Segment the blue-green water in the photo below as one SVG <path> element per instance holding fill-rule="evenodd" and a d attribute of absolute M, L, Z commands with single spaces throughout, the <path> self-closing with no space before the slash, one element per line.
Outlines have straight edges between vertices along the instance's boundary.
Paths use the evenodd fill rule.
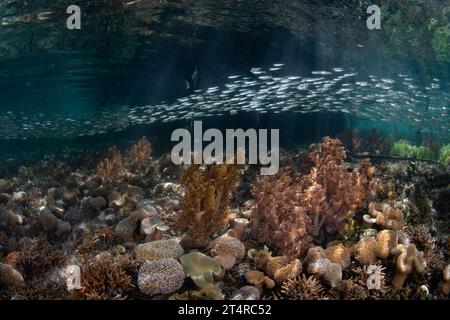
<path fill-rule="evenodd" d="M 100 1 L 81 3 L 82 30 L 67 30 L 66 25 L 68 1 L 34 2 L 9 1 L 1 4 L 0 63 L 0 148 L 10 161 L 17 151 L 26 151 L 37 146 L 43 150 L 62 147 L 91 146 L 93 141 L 106 143 L 148 132 L 161 137 L 160 144 L 170 146 L 167 138 L 175 126 L 187 126 L 194 120 L 203 120 L 212 126 L 233 127 L 238 123 L 242 126 L 277 126 L 290 128 L 281 133 L 285 143 L 319 139 L 323 134 L 340 132 L 349 127 L 366 131 L 376 127 L 386 134 L 409 139 L 418 144 L 429 135 L 445 144 L 450 136 L 449 117 L 448 2 L 424 3 L 413 1 L 407 5 L 390 0 L 382 4 L 382 30 L 367 30 L 366 23 L 365 2 L 320 1 L 314 4 L 303 1 L 141 1 Z M 195 88 L 185 89 L 196 69 L 199 77 Z M 307 128 L 302 124 L 317 121 Z"/>

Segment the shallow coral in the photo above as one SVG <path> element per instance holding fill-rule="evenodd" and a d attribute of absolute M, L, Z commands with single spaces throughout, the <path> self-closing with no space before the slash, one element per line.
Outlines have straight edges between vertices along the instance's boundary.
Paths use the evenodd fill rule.
<path fill-rule="evenodd" d="M 393 230 L 398 230 L 402 229 L 404 225 L 404 221 L 403 214 L 399 211 L 392 208 L 389 204 L 385 203 L 380 203 L 370 202 L 368 209 L 370 215 L 364 215 L 364 221 L 368 223 L 374 223 L 388 229 Z"/>
<path fill-rule="evenodd" d="M 215 231 L 227 223 L 228 210 L 231 193 L 236 186 L 239 179 L 239 170 L 237 165 L 220 164 L 222 165 L 210 165 L 205 168 L 195 165 L 189 166 L 183 179 L 183 185 L 185 188 L 185 194 L 180 205 L 182 209 L 178 217 L 178 222 L 181 228 L 187 231 L 187 232 L 182 242 L 184 246 L 195 248 L 205 247 Z"/>
<path fill-rule="evenodd" d="M 139 140 L 137 144 L 133 145 L 129 151 L 129 156 L 131 159 L 134 165 L 141 168 L 148 164 L 149 160 L 150 160 L 151 150 L 151 145 L 150 143 L 145 136 Z"/>
<path fill-rule="evenodd" d="M 274 288 L 275 284 L 275 283 L 272 279 L 267 276 L 262 272 L 254 270 L 250 270 L 245 273 L 245 277 L 248 283 L 252 284 L 254 286 L 259 290 L 263 290 L 263 287 L 270 289 Z"/>
<path fill-rule="evenodd" d="M 414 271 L 420 273 L 425 272 L 426 263 L 423 256 L 423 252 L 419 252 L 414 244 L 402 245 L 404 244 L 400 244 L 390 251 L 396 258 L 396 262 L 397 270 L 392 283 L 397 288 L 402 288 L 406 279 L 410 273 Z"/>
<path fill-rule="evenodd" d="M 305 263 L 307 264 L 307 269 L 308 273 L 319 276 L 325 283 L 331 287 L 335 287 L 342 278 L 342 268 L 339 264 L 331 262 L 327 257 L 325 252 L 322 247 L 317 246 L 309 249 L 308 253 L 305 259 Z"/>
<path fill-rule="evenodd" d="M 104 182 L 113 182 L 118 181 L 123 178 L 126 173 L 126 168 L 125 170 L 123 158 L 119 151 L 115 148 L 110 150 L 111 156 L 103 160 L 98 164 L 97 169 L 97 175 L 101 177 Z"/>
<path fill-rule="evenodd" d="M 186 276 L 191 278 L 198 287 L 202 288 L 209 284 L 214 283 L 214 276 L 220 276 L 222 273 L 222 269 L 220 264 L 216 260 L 201 253 L 196 251 L 181 256 L 180 261 L 183 267 Z"/>
<path fill-rule="evenodd" d="M 261 292 L 254 286 L 244 286 L 235 291 L 230 298 L 230 300 L 259 300 L 261 296 Z"/>
<path fill-rule="evenodd" d="M 184 254 L 184 251 L 180 244 L 174 239 L 167 240 L 159 240 L 145 243 L 137 245 L 135 249 L 136 257 L 137 261 L 144 261 L 159 260 L 167 258 L 171 258 L 178 259 Z"/>
<path fill-rule="evenodd" d="M 162 295 L 173 293 L 180 289 L 184 282 L 185 274 L 181 265 L 178 261 L 172 258 L 168 258 L 155 261 L 145 261 L 140 267 L 138 275 L 138 281 L 139 289 L 144 293 L 151 296 Z"/>
<path fill-rule="evenodd" d="M 346 154 L 339 140 L 325 137 L 317 150 L 310 152 L 310 157 L 314 165 L 309 174 L 293 182 L 289 174 L 284 169 L 275 177 L 262 177 L 256 182 L 254 190 L 256 217 L 253 222 L 259 224 L 259 240 L 271 246 L 279 253 L 289 255 L 297 255 L 305 252 L 308 248 L 312 238 L 321 239 L 329 234 L 344 232 L 352 218 L 355 209 L 361 205 L 373 187 L 373 180 L 374 170 L 366 159 L 360 162 L 359 169 L 349 172 L 344 162 Z"/>
<path fill-rule="evenodd" d="M 81 268 L 81 290 L 74 290 L 72 294 L 75 298 L 93 300 L 126 299 L 126 292 L 133 289 L 132 271 L 135 267 L 133 261 L 128 257 L 114 256 L 107 252 L 103 252 L 92 258 L 87 258 Z"/>
<path fill-rule="evenodd" d="M 277 298 L 292 300 L 317 300 L 321 298 L 323 293 L 324 289 L 318 280 L 313 276 L 305 277 L 307 275 L 303 274 L 293 279 L 288 279 L 283 282 L 282 286 Z"/>
<path fill-rule="evenodd" d="M 213 240 L 212 248 L 212 252 L 215 258 L 222 266 L 226 270 L 231 269 L 236 263 L 236 262 L 244 257 L 246 252 L 244 244 L 234 237 L 227 234 L 225 234 Z"/>
<path fill-rule="evenodd" d="M 3 263 L 0 262 L 0 288 L 3 287 L 7 287 L 19 285 L 24 283 L 24 279 L 20 272 L 10 265 Z"/>

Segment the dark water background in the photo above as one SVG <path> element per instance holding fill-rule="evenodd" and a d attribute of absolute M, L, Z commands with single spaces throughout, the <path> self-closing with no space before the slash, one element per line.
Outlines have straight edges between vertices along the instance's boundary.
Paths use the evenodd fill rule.
<path fill-rule="evenodd" d="M 82 14 L 82 31 L 70 31 L 65 28 L 65 9 L 71 1 L 8 1 L 0 4 L 0 17 L 3 21 L 0 34 L 0 114 L 9 111 L 25 114 L 42 113 L 46 115 L 88 115 L 117 106 L 141 106 L 174 101 L 186 95 L 186 78 L 196 66 L 200 73 L 199 89 L 225 84 L 230 74 L 247 74 L 252 67 L 268 68 L 275 63 L 284 63 L 288 74 L 305 75 L 314 70 L 326 70 L 333 67 L 356 68 L 358 72 L 384 77 L 404 72 L 411 74 L 420 82 L 437 77 L 444 83 L 450 83 L 449 61 L 440 61 L 424 41 L 426 25 L 435 15 L 439 23 L 445 25 L 442 15 L 450 6 L 448 1 L 408 1 L 409 8 L 397 1 L 381 1 L 388 22 L 385 31 L 368 31 L 365 23 L 367 2 L 361 1 L 141 1 L 135 3 L 124 1 L 81 1 Z M 360 126 L 367 129 L 378 124 L 359 120 L 343 114 L 316 113 L 309 115 L 280 114 L 276 116 L 246 113 L 209 120 L 203 126 L 222 128 L 281 128 L 281 144 L 285 146 L 317 140 L 324 135 L 335 135 L 350 126 Z M 102 147 L 108 144 L 134 140 L 145 134 L 154 139 L 162 150 L 170 148 L 170 135 L 173 129 L 187 126 L 186 120 L 172 123 L 129 127 L 120 132 L 67 140 L 51 138 L 0 141 L 0 151 L 5 166 L 9 163 L 24 164 L 48 153 L 61 153 L 70 149 L 79 150 Z M 394 23 L 398 23 L 399 34 L 389 33 Z M 46 20 L 39 20 L 39 13 L 51 11 Z M 410 39 L 412 34 L 422 51 L 416 49 Z M 411 138 L 420 135 L 416 131 L 403 133 Z M 402 18 L 398 22 L 389 16 Z M 400 36 L 405 29 L 405 37 Z"/>

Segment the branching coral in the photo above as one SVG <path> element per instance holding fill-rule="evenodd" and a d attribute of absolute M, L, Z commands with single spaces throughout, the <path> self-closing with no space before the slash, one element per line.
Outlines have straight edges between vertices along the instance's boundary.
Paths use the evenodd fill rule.
<path fill-rule="evenodd" d="M 125 299 L 127 291 L 133 289 L 132 275 L 136 269 L 132 259 L 122 256 L 113 256 L 107 252 L 103 252 L 92 259 L 87 259 L 82 267 L 81 278 L 81 289 L 72 292 L 74 297 L 84 299 L 95 300 Z"/>
<path fill-rule="evenodd" d="M 323 288 L 319 281 L 313 276 L 307 277 L 303 274 L 293 279 L 288 279 L 283 282 L 278 298 L 286 299 L 291 300 L 317 300 L 321 298 L 323 292 Z"/>
<path fill-rule="evenodd" d="M 197 165 L 193 165 L 188 168 L 183 180 L 183 184 L 185 188 L 185 194 L 182 200 L 181 209 L 178 220 L 180 226 L 188 231 L 183 240 L 183 246 L 198 248 L 207 246 L 208 242 L 214 233 L 216 231 L 227 223 L 228 210 L 231 192 L 234 190 L 239 179 L 239 170 L 237 165 L 233 164 L 223 164 L 219 165 L 211 165 L 204 168 Z"/>
<path fill-rule="evenodd" d="M 98 164 L 97 169 L 97 175 L 101 177 L 104 182 L 112 182 L 119 181 L 126 174 L 126 170 L 124 166 L 123 158 L 120 152 L 115 148 L 110 149 L 111 156 L 103 160 Z"/>
<path fill-rule="evenodd" d="M 366 159 L 362 161 L 358 170 L 348 171 L 344 164 L 345 152 L 339 140 L 325 137 L 317 150 L 311 152 L 310 156 L 314 166 L 308 175 L 301 178 L 297 181 L 292 181 L 287 171 L 283 170 L 275 177 L 261 177 L 256 183 L 253 191 L 255 207 L 252 216 L 252 223 L 259 225 L 258 241 L 269 245 L 279 253 L 287 255 L 296 255 L 306 252 L 313 237 L 320 239 L 326 235 L 344 231 L 352 217 L 355 209 L 362 205 L 373 185 L 372 181 L 374 170 Z"/>

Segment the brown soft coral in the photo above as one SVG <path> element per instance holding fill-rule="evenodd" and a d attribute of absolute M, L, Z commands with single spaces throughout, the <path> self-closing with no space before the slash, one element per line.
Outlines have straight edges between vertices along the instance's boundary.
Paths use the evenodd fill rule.
<path fill-rule="evenodd" d="M 407 277 L 413 270 L 419 273 L 424 272 L 426 267 L 426 263 L 423 256 L 423 252 L 419 252 L 414 244 L 408 244 L 406 245 L 400 244 L 390 252 L 397 257 L 396 263 L 397 267 L 397 271 L 393 279 L 393 285 L 397 288 L 402 288 L 405 281 Z"/>
<path fill-rule="evenodd" d="M 304 208 L 297 204 L 299 200 L 299 195 L 297 190 L 291 186 L 291 178 L 288 172 L 281 170 L 277 176 L 273 177 L 266 176 L 258 179 L 253 192 L 256 204 L 256 214 L 252 214 L 252 229 L 258 231 L 258 240 L 270 246 L 277 252 L 287 255 L 296 255 L 307 249 L 312 239 L 311 221 Z"/>
<path fill-rule="evenodd" d="M 97 169 L 97 175 L 101 177 L 104 182 L 113 182 L 118 181 L 123 178 L 126 173 L 126 168 L 125 170 L 123 158 L 120 152 L 117 148 L 111 148 L 110 151 L 111 156 L 103 160 L 98 164 Z"/>
<path fill-rule="evenodd" d="M 276 177 L 262 177 L 257 181 L 253 190 L 254 200 L 253 212 L 250 214 L 254 231 L 255 225 L 259 225 L 258 237 L 260 241 L 269 245 L 279 253 L 287 255 L 298 255 L 306 252 L 313 237 L 320 239 L 327 235 L 345 231 L 353 215 L 355 209 L 362 205 L 373 186 L 372 180 L 374 173 L 374 169 L 367 160 L 362 160 L 358 169 L 349 173 L 344 163 L 345 152 L 339 140 L 325 137 L 317 150 L 311 152 L 310 157 L 314 165 L 309 174 L 294 182 L 287 170 L 281 170 Z"/>
<path fill-rule="evenodd" d="M 183 240 L 183 246 L 200 248 L 205 247 L 215 231 L 226 225 L 231 192 L 233 191 L 236 186 L 239 179 L 239 169 L 237 165 L 233 164 L 223 164 L 219 165 L 210 165 L 204 168 L 197 165 L 193 165 L 188 168 L 183 180 L 183 184 L 185 188 L 185 194 L 181 203 L 181 211 L 178 218 L 179 225 L 187 232 Z"/>
<path fill-rule="evenodd" d="M 137 144 L 133 145 L 129 151 L 129 156 L 131 159 L 134 165 L 138 167 L 142 167 L 148 164 L 150 160 L 151 150 L 151 145 L 150 143 L 145 136 L 139 140 Z"/>

